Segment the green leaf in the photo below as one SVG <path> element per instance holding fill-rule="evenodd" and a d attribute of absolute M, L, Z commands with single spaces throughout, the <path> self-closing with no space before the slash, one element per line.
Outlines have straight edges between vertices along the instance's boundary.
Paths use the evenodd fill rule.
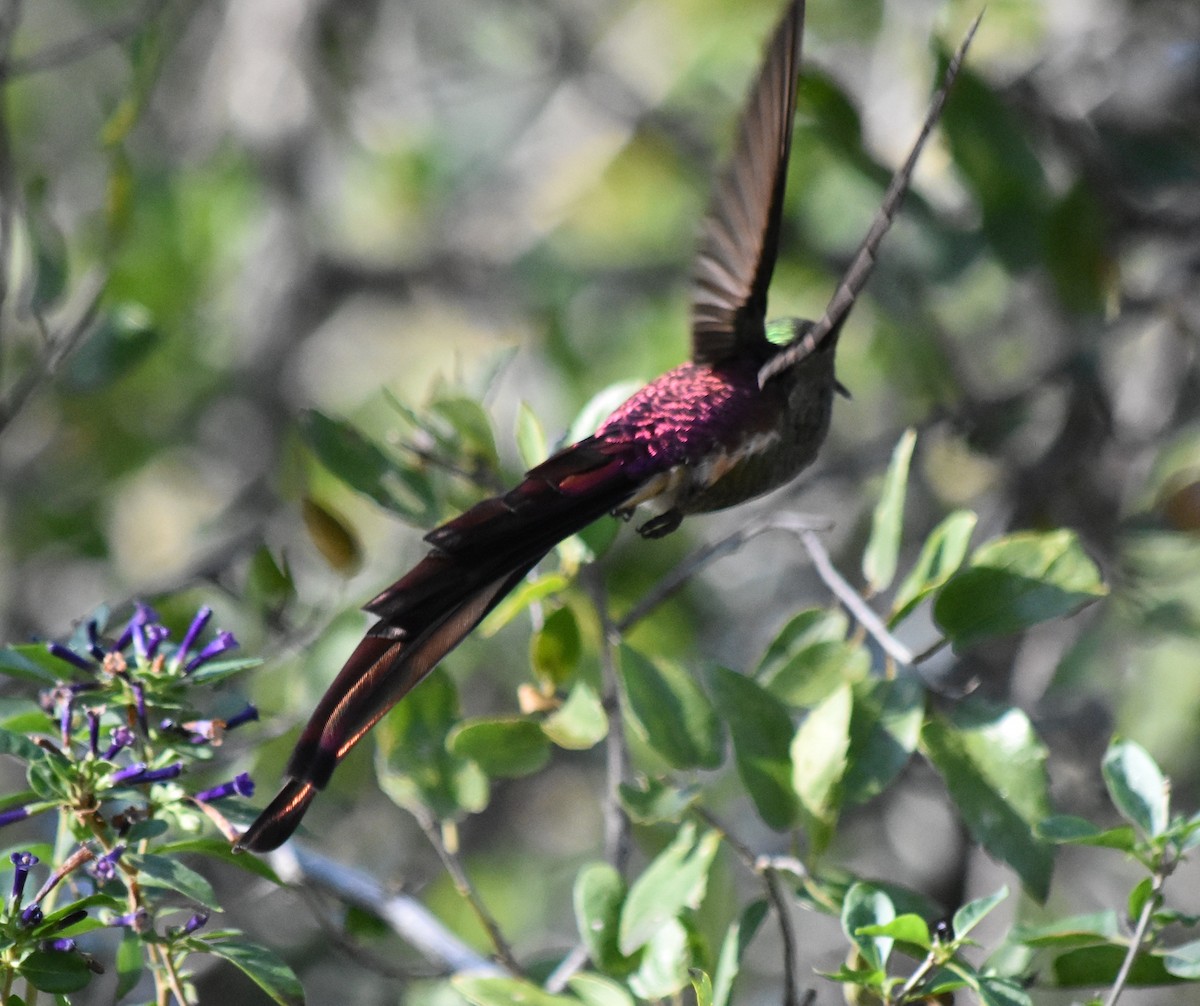
<path fill-rule="evenodd" d="M 224 959 L 238 968 L 275 1002 L 285 1006 L 301 1006 L 305 1001 L 303 987 L 290 967 L 272 951 L 240 938 L 234 939 L 208 940 L 196 940 L 189 944 L 196 949 Z"/>
<path fill-rule="evenodd" d="M 47 653 L 44 645 L 27 644 L 23 646 L 0 648 L 0 673 L 6 676 L 25 680 L 42 687 L 52 687 L 57 683 L 68 668 L 62 661 L 52 657 Z M 34 652 L 44 656 L 49 660 L 53 660 L 57 668 L 51 668 L 45 661 L 33 658 Z"/>
<path fill-rule="evenodd" d="M 550 758 L 550 744 L 540 725 L 532 720 L 516 717 L 465 720 L 450 731 L 447 742 L 451 753 L 457 757 L 472 760 L 489 776 L 495 778 L 515 778 L 535 772 L 544 766 Z"/>
<path fill-rule="evenodd" d="M 1059 955 L 1053 961 L 1052 970 L 1055 983 L 1062 988 L 1082 987 L 1091 988 L 1112 984 L 1125 961 L 1129 949 L 1122 942 L 1098 946 L 1082 947 Z M 1128 986 L 1162 986 L 1180 981 L 1168 971 L 1163 957 L 1149 953 L 1139 953 L 1134 960 L 1127 977 Z"/>
<path fill-rule="evenodd" d="M 585 1006 L 635 1006 L 633 998 L 622 986 L 603 976 L 588 971 L 572 976 L 566 984 Z"/>
<path fill-rule="evenodd" d="M 419 811 L 426 808 L 442 819 L 450 819 L 481 810 L 488 802 L 488 783 L 485 775 L 476 764 L 449 751 L 446 744 L 449 733 L 459 722 L 457 690 L 445 671 L 437 668 L 382 720 L 376 730 L 376 772 L 382 789 L 398 805 Z"/>
<path fill-rule="evenodd" d="M 856 931 L 859 936 L 880 937 L 888 937 L 896 942 L 927 951 L 932 947 L 932 939 L 927 922 L 920 916 L 910 912 L 897 916 L 888 923 L 860 926 Z"/>
<path fill-rule="evenodd" d="M 448 396 L 436 399 L 428 405 L 430 413 L 446 420 L 458 436 L 464 449 L 477 461 L 482 461 L 493 467 L 499 464 L 491 422 L 482 406 L 474 399 L 464 396 Z"/>
<path fill-rule="evenodd" d="M 957 648 L 964 648 L 991 636 L 1020 632 L 1040 622 L 1070 614 L 1107 593 L 1095 563 L 1086 555 L 1073 531 L 1059 530 L 1050 532 L 1016 534 L 990 542 L 975 552 L 969 568 L 954 575 L 941 589 L 934 606 L 934 618 Z"/>
<path fill-rule="evenodd" d="M 477 633 L 484 638 L 490 638 L 528 607 L 565 589 L 569 584 L 569 579 L 561 573 L 550 573 L 532 580 L 526 579 L 511 593 L 506 597 L 486 616 Z"/>
<path fill-rule="evenodd" d="M 966 936 L 979 922 L 1008 897 L 1009 893 L 1007 886 L 1003 886 L 993 894 L 975 899 L 960 907 L 954 914 L 952 920 L 952 926 L 953 938 L 957 940 Z"/>
<path fill-rule="evenodd" d="M 598 967 L 609 973 L 623 975 L 633 970 L 637 964 L 620 951 L 618 941 L 621 912 L 627 893 L 625 882 L 617 870 L 608 863 L 592 863 L 579 870 L 574 888 L 574 905 L 577 927 L 591 959 Z"/>
<path fill-rule="evenodd" d="M 1131 827 L 1125 826 L 1109 829 L 1104 829 L 1085 819 L 1069 815 L 1052 815 L 1037 823 L 1037 834 L 1044 839 L 1059 844 L 1078 844 L 1114 848 L 1126 851 L 1132 851 L 1136 844 L 1136 835 Z"/>
<path fill-rule="evenodd" d="M 571 997 L 550 993 L 523 979 L 504 977 L 475 977 L 459 975 L 452 979 L 452 986 L 474 1006 L 578 1006 L 578 1000 Z"/>
<path fill-rule="evenodd" d="M 676 768 L 714 768 L 720 765 L 723 757 L 723 737 L 720 723 L 708 699 L 685 670 L 673 662 L 652 660 L 624 645 L 620 651 L 620 670 L 623 692 L 633 724 L 654 750 Z"/>
<path fill-rule="evenodd" d="M 697 968 L 692 968 L 689 972 L 697 1006 L 713 1006 L 714 996 L 712 981 L 707 973 Z"/>
<path fill-rule="evenodd" d="M 638 970 L 629 980 L 631 988 L 643 999 L 654 1001 L 673 997 L 689 983 L 691 959 L 688 932 L 680 919 L 668 919 L 651 935 L 642 952 Z"/>
<path fill-rule="evenodd" d="M 645 871 L 632 885 L 621 912 L 618 946 L 622 954 L 628 955 L 644 946 L 670 921 L 675 919 L 684 908 L 697 908 L 705 893 L 709 869 L 720 843 L 719 835 L 711 830 L 697 837 L 695 828 L 690 822 L 683 825 L 670 845 L 651 862 Z"/>
<path fill-rule="evenodd" d="M 1173 976 L 1194 981 L 1200 978 L 1200 939 L 1174 947 L 1165 953 L 1163 960 L 1165 969 Z"/>
<path fill-rule="evenodd" d="M 572 609 L 565 605 L 548 613 L 541 628 L 531 638 L 531 661 L 534 672 L 543 681 L 557 688 L 565 683 L 577 667 L 582 653 L 582 640 L 577 620 Z"/>
<path fill-rule="evenodd" d="M 890 936 L 871 936 L 862 931 L 867 927 L 886 925 L 895 919 L 896 913 L 893 903 L 884 891 L 868 883 L 858 882 L 850 887 L 843 900 L 841 919 L 843 932 L 857 947 L 870 968 L 877 971 L 884 969 L 895 941 Z"/>
<path fill-rule="evenodd" d="M 143 854 L 127 853 L 122 861 L 140 871 L 142 884 L 148 887 L 147 878 L 159 886 L 172 890 L 207 908 L 219 911 L 220 907 L 210 883 L 204 877 L 175 859 L 155 854 Z"/>
<path fill-rule="evenodd" d="M 1039 925 L 1018 925 L 1012 930 L 1011 937 L 1013 941 L 1035 948 L 1070 949 L 1115 941 L 1120 937 L 1121 927 L 1116 911 L 1106 910 L 1100 912 L 1070 916 Z"/>
<path fill-rule="evenodd" d="M 843 799 L 847 803 L 863 803 L 884 791 L 906 766 L 917 747 L 925 710 L 924 689 L 915 675 L 890 679 L 870 679 L 854 682 L 854 700 L 849 731 L 850 744 L 847 756 L 848 767 L 842 780 Z"/>
<path fill-rule="evenodd" d="M 47 757 L 48 752 L 34 743 L 27 737 L 16 734 L 6 730 L 0 730 L 0 755 L 9 755 L 30 763 L 38 762 Z"/>
<path fill-rule="evenodd" d="M 874 509 L 871 534 L 863 556 L 862 571 L 871 593 L 878 593 L 890 586 L 895 574 L 901 539 L 906 491 L 912 455 L 916 441 L 916 431 L 910 428 L 904 433 L 894 449 L 885 478 L 879 502 Z"/>
<path fill-rule="evenodd" d="M 1108 215 L 1084 179 L 1079 179 L 1052 207 L 1044 225 L 1045 254 L 1042 260 L 1050 271 L 1060 300 L 1068 310 L 1081 315 L 1103 315 L 1117 271 L 1107 247 Z"/>
<path fill-rule="evenodd" d="M 686 811 L 695 801 L 699 795 L 694 787 L 681 788 L 656 779 L 646 779 L 636 785 L 624 783 L 619 784 L 619 795 L 622 805 L 632 820 L 641 824 L 678 823 Z"/>
<path fill-rule="evenodd" d="M 801 611 L 791 619 L 769 644 L 753 676 L 764 684 L 775 677 L 795 656 L 818 642 L 844 642 L 849 628 L 849 622 L 845 614 L 838 609 L 813 608 Z"/>
<path fill-rule="evenodd" d="M 897 589 L 893 602 L 889 625 L 896 626 L 930 594 L 939 588 L 958 570 L 965 558 L 977 521 L 976 515 L 971 511 L 959 510 L 950 514 L 937 525 L 926 539 L 913 567 Z"/>
<path fill-rule="evenodd" d="M 844 682 L 866 677 L 870 668 L 870 658 L 862 644 L 847 642 L 848 621 L 843 613 L 837 610 L 809 609 L 798 614 L 784 627 L 768 647 L 755 674 L 755 679 L 788 705 L 797 708 L 806 708 L 820 701 Z"/>
<path fill-rule="evenodd" d="M 526 402 L 522 401 L 518 407 L 515 436 L 518 449 L 522 462 L 527 469 L 533 468 L 547 457 L 548 452 L 546 436 L 540 420 Z"/>
<path fill-rule="evenodd" d="M 117 986 L 113 997 L 115 1001 L 120 1001 L 138 985 L 144 971 L 143 943 L 140 937 L 131 930 L 127 929 L 122 936 L 116 955 Z"/>
<path fill-rule="evenodd" d="M 812 820 L 809 837 L 814 851 L 820 854 L 827 846 L 841 806 L 839 784 L 847 768 L 853 698 L 851 686 L 843 685 L 812 710 L 796 732 L 790 748 L 793 773 L 793 788 L 805 812 Z"/>
<path fill-rule="evenodd" d="M 299 417 L 299 431 L 306 444 L 329 471 L 353 489 L 368 496 L 378 504 L 399 514 L 415 524 L 430 524 L 436 517 L 435 498 L 428 477 L 418 469 L 406 467 L 393 459 L 348 423 L 334 420 L 315 410 L 310 410 Z"/>
<path fill-rule="evenodd" d="M 712 1006 L 729 1006 L 734 982 L 741 968 L 741 963 L 747 949 L 768 913 L 770 904 L 764 900 L 758 900 L 748 905 L 739 918 L 728 927 L 718 957 L 712 983 Z"/>
<path fill-rule="evenodd" d="M 62 994 L 75 992 L 87 987 L 93 975 L 83 957 L 78 952 L 35 950 L 22 960 L 16 969 L 17 973 L 39 991 Z"/>
<path fill-rule="evenodd" d="M 982 1006 L 1033 1006 L 1033 1000 L 1018 981 L 1008 978 L 988 975 L 980 978 L 976 987 Z"/>
<path fill-rule="evenodd" d="M 1159 767 L 1144 748 L 1132 741 L 1119 739 L 1109 746 L 1102 763 L 1102 773 L 1112 801 L 1122 816 L 1149 837 L 1157 837 L 1163 834 L 1169 825 L 1169 786 Z"/>
<path fill-rule="evenodd" d="M 718 667 L 712 673 L 713 690 L 717 705 L 730 728 L 738 773 L 760 816 L 771 827 L 781 831 L 790 828 L 798 821 L 800 806 L 794 788 L 790 749 L 795 731 L 786 707 L 768 691 L 750 679 L 731 670 Z"/>
<path fill-rule="evenodd" d="M 278 884 L 282 882 L 264 859 L 235 852 L 227 840 L 216 837 L 206 837 L 169 842 L 156 846 L 156 853 L 165 856 L 176 856 L 184 854 L 201 854 L 224 862 Z"/>
<path fill-rule="evenodd" d="M 1046 751 L 1024 713 L 1015 708 L 968 700 L 957 706 L 949 718 L 935 715 L 927 720 L 922 733 L 922 748 L 942 777 L 972 836 L 992 855 L 1014 868 L 1028 892 L 1040 901 L 1047 896 L 1053 861 L 1051 848 L 1034 833 L 1034 825 L 1048 814 L 1048 787 L 1045 768 Z"/>
<path fill-rule="evenodd" d="M 541 727 L 546 736 L 558 747 L 570 750 L 587 750 L 593 747 L 608 734 L 608 718 L 600 699 L 591 685 L 584 681 L 577 681 L 562 706 L 543 721 Z"/>

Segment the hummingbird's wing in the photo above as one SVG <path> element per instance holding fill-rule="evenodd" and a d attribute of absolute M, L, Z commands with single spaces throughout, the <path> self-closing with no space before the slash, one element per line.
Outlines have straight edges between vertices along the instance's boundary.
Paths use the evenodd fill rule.
<path fill-rule="evenodd" d="M 806 357 L 827 337 L 836 336 L 873 269 L 880 243 L 890 227 L 906 192 L 917 161 L 937 121 L 983 15 L 981 11 L 974 20 L 947 67 L 940 86 L 931 99 L 922 128 L 905 161 L 894 173 L 884 197 L 883 202 L 853 260 L 843 275 L 822 317 L 800 337 L 766 363 L 759 372 L 760 386 Z"/>
<path fill-rule="evenodd" d="M 797 80 L 801 54 L 805 0 L 793 0 L 769 44 L 764 61 L 741 118 L 734 155 L 716 185 L 703 227 L 693 272 L 692 313 L 692 358 L 699 363 L 713 363 L 751 351 L 760 351 L 767 345 L 764 330 L 767 290 L 775 264 L 795 109 Z"/>

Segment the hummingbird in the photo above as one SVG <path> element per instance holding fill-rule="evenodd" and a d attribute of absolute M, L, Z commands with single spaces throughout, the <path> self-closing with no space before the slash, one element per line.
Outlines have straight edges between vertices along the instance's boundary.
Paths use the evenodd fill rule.
<path fill-rule="evenodd" d="M 899 207 L 922 148 L 935 125 L 979 20 L 975 22 L 950 61 L 906 161 L 897 169 L 865 238 L 820 320 L 766 319 L 767 293 L 777 255 L 798 83 L 806 2 L 791 0 L 767 47 L 763 63 L 742 114 L 731 160 L 716 184 L 700 234 L 691 294 L 691 359 L 644 386 L 613 412 L 594 433 L 536 465 L 512 491 L 483 501 L 424 536 L 431 550 L 415 567 L 364 606 L 377 619 L 316 706 L 289 759 L 283 789 L 237 841 L 237 848 L 265 853 L 286 841 L 339 763 L 379 719 L 423 679 L 559 542 L 607 514 L 627 519 L 643 504 L 655 513 L 636 529 L 643 538 L 659 538 L 677 529 L 685 516 L 732 507 L 782 486 L 812 463 L 829 429 L 834 395 L 846 392 L 835 376 L 834 355 L 841 328 L 873 267 L 878 247 Z"/>

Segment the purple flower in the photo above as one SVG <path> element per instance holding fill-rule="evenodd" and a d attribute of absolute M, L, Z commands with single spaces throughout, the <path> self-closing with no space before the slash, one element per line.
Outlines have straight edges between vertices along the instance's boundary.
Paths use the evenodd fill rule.
<path fill-rule="evenodd" d="M 94 673 L 96 669 L 95 665 L 69 648 L 56 642 L 47 643 L 47 649 L 50 654 L 78 668 Z"/>
<path fill-rule="evenodd" d="M 111 730 L 111 743 L 103 756 L 104 760 L 111 760 L 120 750 L 133 744 L 136 738 L 132 730 L 128 726 L 120 725 Z"/>
<path fill-rule="evenodd" d="M 232 730 L 248 722 L 258 721 L 259 717 L 259 713 L 256 707 L 252 704 L 248 704 L 242 711 L 224 721 L 224 730 Z"/>
<path fill-rule="evenodd" d="M 206 605 L 200 607 L 174 655 L 172 663 L 177 669 L 184 661 L 187 654 L 196 640 L 207 625 L 213 614 L 212 609 Z"/>
<path fill-rule="evenodd" d="M 89 651 L 93 658 L 99 661 L 103 660 L 106 652 L 101 645 L 97 623 L 94 619 L 87 622 L 87 631 L 89 643 Z"/>
<path fill-rule="evenodd" d="M 95 858 L 95 853 L 86 846 L 81 846 L 62 863 L 49 877 L 36 894 L 32 904 L 23 912 L 21 918 L 24 923 L 26 918 L 55 887 L 68 875 Z M 38 910 L 39 922 L 41 914 Z"/>
<path fill-rule="evenodd" d="M 21 821 L 30 816 L 30 812 L 27 806 L 22 805 L 0 812 L 0 827 Z"/>
<path fill-rule="evenodd" d="M 128 927 L 139 933 L 147 931 L 149 924 L 149 915 L 145 908 L 139 907 L 132 912 L 112 917 L 106 925 L 116 927 Z"/>
<path fill-rule="evenodd" d="M 144 688 L 140 682 L 134 681 L 130 683 L 130 688 L 133 693 L 135 701 L 137 720 L 144 736 L 149 736 L 149 730 L 147 717 Z"/>
<path fill-rule="evenodd" d="M 58 952 L 71 952 L 77 949 L 76 940 L 69 938 L 56 938 L 42 941 L 41 945 L 41 949 L 45 951 Z"/>
<path fill-rule="evenodd" d="M 172 935 L 179 937 L 189 935 L 204 926 L 208 920 L 208 914 L 204 912 L 198 912 L 190 917 L 183 926 L 173 932 Z"/>
<path fill-rule="evenodd" d="M 231 632 L 222 630 L 196 655 L 189 660 L 184 667 L 184 674 L 189 674 L 208 661 L 238 645 L 236 640 Z"/>
<path fill-rule="evenodd" d="M 255 788 L 253 781 L 248 773 L 241 773 L 232 780 L 196 794 L 194 798 L 201 802 L 213 802 L 234 795 L 247 798 L 252 796 Z"/>
<path fill-rule="evenodd" d="M 132 786 L 165 781 L 176 778 L 182 774 L 184 764 L 180 761 L 158 769 L 147 769 L 145 763 L 137 763 L 113 773 L 110 777 L 110 782 L 114 785 L 122 784 Z"/>
<path fill-rule="evenodd" d="M 15 868 L 11 898 L 13 911 L 19 908 L 23 897 L 24 890 L 31 867 L 39 862 L 38 857 L 27 851 L 12 852 L 10 859 Z"/>
<path fill-rule="evenodd" d="M 150 607 L 139 601 L 136 605 L 134 614 L 113 647 L 113 651 L 121 651 L 126 649 L 134 639 L 135 628 L 140 628 L 158 620 L 157 613 Z"/>
<path fill-rule="evenodd" d="M 33 928 L 40 925 L 44 917 L 43 913 L 39 905 L 35 902 L 23 910 L 20 915 L 20 923 L 26 927 Z"/>
<path fill-rule="evenodd" d="M 123 844 L 118 844 L 109 852 L 97 859 L 89 868 L 88 872 L 98 881 L 102 883 L 112 880 L 116 874 L 116 864 L 127 847 Z"/>
<path fill-rule="evenodd" d="M 72 698 L 62 703 L 59 722 L 62 744 L 64 748 L 70 747 L 73 715 L 73 695 Z"/>
<path fill-rule="evenodd" d="M 84 713 L 87 719 L 89 735 L 89 752 L 94 759 L 99 756 L 99 735 L 100 729 L 101 711 L 96 709 L 89 709 Z"/>

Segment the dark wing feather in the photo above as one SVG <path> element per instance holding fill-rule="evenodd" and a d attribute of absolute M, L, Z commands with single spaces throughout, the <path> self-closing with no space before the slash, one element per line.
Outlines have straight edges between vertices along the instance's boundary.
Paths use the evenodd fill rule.
<path fill-rule="evenodd" d="M 764 329 L 767 291 L 775 263 L 795 111 L 797 78 L 801 54 L 805 0 L 793 0 L 770 42 L 763 65 L 741 118 L 733 158 L 717 183 L 703 227 L 693 273 L 692 314 L 692 357 L 698 363 L 714 363 L 741 354 L 762 352 L 767 346 Z"/>
<path fill-rule="evenodd" d="M 761 368 L 759 375 L 760 386 L 806 357 L 825 339 L 836 337 L 873 269 L 880 243 L 890 227 L 908 188 L 917 160 L 940 115 L 982 16 L 982 11 L 975 19 L 947 67 L 940 86 L 931 99 L 922 128 L 905 161 L 894 173 L 881 205 L 855 257 L 843 275 L 822 317 L 786 348 Z"/>

